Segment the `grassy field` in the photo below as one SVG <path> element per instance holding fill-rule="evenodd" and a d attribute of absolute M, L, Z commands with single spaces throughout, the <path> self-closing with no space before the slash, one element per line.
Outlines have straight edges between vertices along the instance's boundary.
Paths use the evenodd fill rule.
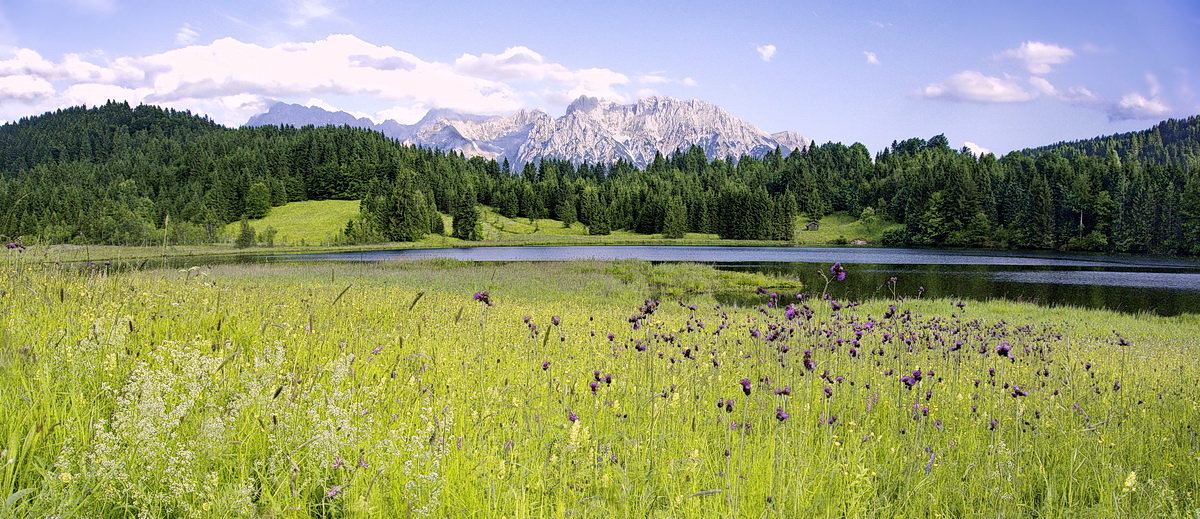
<path fill-rule="evenodd" d="M 614 262 L 476 265 L 445 260 L 357 265 L 238 265 L 109 273 L 100 265 L 82 269 L 13 261 L 10 254 L 0 268 L 0 444 L 0 517 L 1195 517 L 1200 510 L 1200 351 L 1200 316 L 1165 318 L 998 302 L 957 305 L 949 298 L 838 302 L 836 281 L 823 300 L 824 279 L 806 280 L 813 295 L 798 299 L 796 282 L 715 272 L 702 266 Z"/>
<path fill-rule="evenodd" d="M 348 221 L 358 214 L 360 202 L 356 200 L 325 200 L 317 201 L 292 202 L 281 206 L 272 208 L 267 217 L 249 222 L 261 234 L 269 228 L 276 229 L 275 243 L 283 245 L 323 245 L 330 244 L 336 236 L 344 230 Z M 235 222 L 226 226 L 224 234 L 233 237 L 238 235 L 239 223 Z"/>
<path fill-rule="evenodd" d="M 140 263 L 144 260 L 158 260 L 160 266 L 172 258 L 251 255 L 266 252 L 280 254 L 444 247 L 468 247 L 498 245 L 630 245 L 731 246 L 841 246 L 863 238 L 869 245 L 878 246 L 880 236 L 887 226 L 881 225 L 867 232 L 854 217 L 837 214 L 822 218 L 820 231 L 797 231 L 793 241 L 721 240 L 714 234 L 689 233 L 682 239 L 666 239 L 661 236 L 619 231 L 603 236 L 591 236 L 579 222 L 565 228 L 561 221 L 548 219 L 505 218 L 486 207 L 482 208 L 484 241 L 470 242 L 443 235 L 429 234 L 419 241 L 349 245 L 339 244 L 337 238 L 348 220 L 357 213 L 359 201 L 324 201 L 295 202 L 274 208 L 267 218 L 249 221 L 261 238 L 256 247 L 235 248 L 231 240 L 237 234 L 240 223 L 228 224 L 223 233 L 230 241 L 220 244 L 198 245 L 170 245 L 162 247 L 91 245 L 56 245 L 31 249 L 27 257 L 43 262 L 124 262 Z M 269 246 L 262 239 L 268 229 L 275 229 L 274 243 Z M 442 215 L 448 232 L 451 227 L 451 217 Z M 797 230 L 804 222 L 797 220 Z"/>
<path fill-rule="evenodd" d="M 729 244 L 713 234 L 689 233 L 682 239 L 667 240 L 660 235 L 647 235 L 619 230 L 605 236 L 589 236 L 586 226 L 578 222 L 566 227 L 561 221 L 549 219 L 507 218 L 486 206 L 481 208 L 484 237 L 483 244 L 610 244 L 633 243 L 694 244 Z M 345 228 L 347 222 L 358 213 L 359 201 L 326 200 L 319 201 L 293 202 L 273 209 L 267 217 L 249 222 L 260 235 L 269 228 L 275 229 L 274 245 L 287 247 L 306 246 L 330 246 Z M 804 222 L 797 218 L 795 239 L 790 242 L 756 242 L 780 245 L 846 245 L 857 238 L 877 245 L 884 226 L 867 231 L 856 218 L 839 214 L 822 218 L 820 231 L 802 231 Z M 480 245 L 442 236 L 431 235 L 414 245 L 429 246 Z M 232 237 L 237 236 L 239 222 L 227 225 L 223 234 Z M 451 218 L 444 216 L 447 232 L 451 227 Z"/>

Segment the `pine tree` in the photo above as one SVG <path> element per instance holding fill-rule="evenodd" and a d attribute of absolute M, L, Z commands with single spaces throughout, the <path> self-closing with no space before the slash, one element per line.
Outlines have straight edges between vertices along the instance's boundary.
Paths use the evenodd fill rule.
<path fill-rule="evenodd" d="M 252 219 L 259 219 L 263 218 L 269 214 L 271 207 L 271 194 L 266 184 L 261 182 L 258 182 L 251 185 L 245 197 L 244 205 L 246 217 Z"/>
<path fill-rule="evenodd" d="M 680 198 L 676 196 L 672 196 L 666 202 L 664 218 L 662 225 L 662 234 L 664 238 L 673 239 L 683 238 L 688 227 L 687 222 L 687 209 Z"/>
<path fill-rule="evenodd" d="M 253 226 L 251 226 L 247 218 L 243 218 L 240 222 L 240 230 L 235 242 L 235 247 L 240 248 L 245 248 L 253 246 L 255 243 L 256 232 Z"/>
<path fill-rule="evenodd" d="M 478 209 L 473 202 L 473 197 L 464 197 L 455 210 L 452 223 L 453 231 L 452 236 L 463 240 L 474 241 L 478 241 L 483 239 L 482 227 L 480 213 Z"/>

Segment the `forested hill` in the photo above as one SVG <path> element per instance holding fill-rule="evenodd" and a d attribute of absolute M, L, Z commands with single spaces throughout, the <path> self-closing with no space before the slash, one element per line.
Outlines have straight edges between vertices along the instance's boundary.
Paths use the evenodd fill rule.
<path fill-rule="evenodd" d="M 1098 157 L 1106 157 L 1111 151 L 1121 160 L 1132 157 L 1140 161 L 1158 164 L 1190 164 L 1194 168 L 1200 158 L 1200 115 L 1179 119 L 1170 119 L 1159 123 L 1149 129 L 1077 141 L 1063 142 L 1021 151 L 1025 155 L 1035 158 L 1048 153 L 1054 153 L 1065 158 L 1070 159 L 1078 155 Z"/>
<path fill-rule="evenodd" d="M 455 216 L 454 233 L 472 239 L 476 204 L 488 205 L 508 217 L 551 218 L 584 224 L 595 235 L 617 228 L 674 238 L 686 232 L 716 233 L 720 238 L 788 240 L 797 232 L 797 222 L 839 212 L 861 218 L 865 224 L 899 223 L 883 236 L 888 244 L 1200 254 L 1200 173 L 1196 117 L 1162 123 L 1146 131 L 980 158 L 965 150 L 952 149 L 943 135 L 897 141 L 873 157 L 862 144 L 825 143 L 785 156 L 778 150 L 762 157 L 710 158 L 698 147 L 657 156 L 642 170 L 625 162 L 603 165 L 546 160 L 513 171 L 493 161 L 402 145 L 374 131 L 339 127 L 266 127 L 229 129 L 188 113 L 113 102 L 100 107 L 66 109 L 0 126 L 0 238 L 28 243 L 97 243 L 130 244 L 196 243 L 226 240 L 218 231 L 226 223 L 262 215 L 290 200 L 361 199 L 362 212 L 338 239 L 348 242 L 411 240 L 442 229 L 439 212 Z"/>
<path fill-rule="evenodd" d="M 403 172 L 423 171 L 420 181 L 429 194 L 452 191 L 470 168 L 483 168 L 482 160 L 469 165 L 462 157 L 402 146 L 376 132 L 346 128 L 283 128 L 273 127 L 230 129 L 186 112 L 111 102 L 102 106 L 64 109 L 0 126 L 0 238 L 47 243 L 99 243 L 122 244 L 200 243 L 221 240 L 219 229 L 245 215 L 254 218 L 287 201 L 361 198 L 370 184 L 390 184 Z"/>

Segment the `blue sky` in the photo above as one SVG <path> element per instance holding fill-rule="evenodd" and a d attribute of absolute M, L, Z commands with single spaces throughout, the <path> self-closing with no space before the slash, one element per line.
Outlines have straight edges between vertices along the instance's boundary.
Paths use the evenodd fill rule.
<path fill-rule="evenodd" d="M 499 114 L 538 107 L 557 117 L 580 94 L 631 102 L 651 94 L 708 101 L 769 132 L 792 130 L 820 142 L 863 143 L 875 153 L 895 140 L 945 133 L 954 147 L 969 146 L 1001 154 L 1015 149 L 1146 128 L 1165 118 L 1200 115 L 1200 3 L 1193 0 L 1138 0 L 973 2 L 896 0 L 881 2 L 554 1 L 398 2 L 381 0 L 145 1 L 119 0 L 0 0 L 0 120 L 10 121 L 62 107 L 118 99 L 190 110 L 235 127 L 278 100 L 344 110 L 375 119 L 414 122 L 430 108 L 450 108 L 470 113 Z"/>

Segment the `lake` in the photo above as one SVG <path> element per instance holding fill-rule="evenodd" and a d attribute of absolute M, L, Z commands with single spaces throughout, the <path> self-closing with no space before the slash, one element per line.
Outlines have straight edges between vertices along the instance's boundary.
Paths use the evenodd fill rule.
<path fill-rule="evenodd" d="M 825 281 L 818 275 L 836 261 L 844 264 L 848 274 L 846 281 L 831 284 L 829 292 L 837 298 L 858 300 L 874 296 L 891 296 L 890 278 L 895 276 L 897 296 L 917 297 L 923 287 L 925 297 L 943 297 L 979 300 L 999 298 L 1051 305 L 1069 305 L 1165 315 L 1200 312 L 1200 262 L 1186 259 L 1117 255 L 998 251 L 960 251 L 890 248 L 869 248 L 670 246 L 509 246 L 505 247 L 448 248 L 263 256 L 265 261 L 320 261 L 369 262 L 432 258 L 449 258 L 464 261 L 495 262 L 641 259 L 656 262 L 693 262 L 711 264 L 720 269 L 767 272 L 799 278 L 819 292 Z"/>

